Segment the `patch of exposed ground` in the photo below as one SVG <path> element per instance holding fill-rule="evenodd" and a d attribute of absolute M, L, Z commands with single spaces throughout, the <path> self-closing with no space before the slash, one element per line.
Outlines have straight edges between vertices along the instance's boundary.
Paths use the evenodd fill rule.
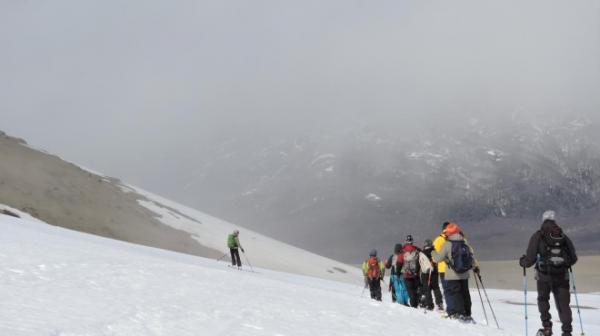
<path fill-rule="evenodd" d="M 490 288 L 505 289 L 523 290 L 523 273 L 516 260 L 514 261 L 493 261 L 481 262 L 482 274 L 485 286 Z M 578 262 L 574 268 L 575 278 L 578 291 L 582 293 L 591 293 L 600 291 L 600 256 L 580 256 Z M 534 275 L 534 269 L 530 268 L 527 273 L 528 279 L 528 287 L 530 291 L 536 291 L 536 285 Z"/>
<path fill-rule="evenodd" d="M 180 231 L 164 225 L 156 219 L 156 214 L 140 205 L 137 201 L 146 199 L 139 194 L 124 191 L 118 180 L 97 175 L 82 169 L 55 156 L 30 148 L 23 140 L 11 137 L 0 132 L 0 203 L 19 209 L 48 223 L 79 231 L 139 244 L 207 257 L 217 257 L 223 253 L 201 245 L 186 232 Z"/>

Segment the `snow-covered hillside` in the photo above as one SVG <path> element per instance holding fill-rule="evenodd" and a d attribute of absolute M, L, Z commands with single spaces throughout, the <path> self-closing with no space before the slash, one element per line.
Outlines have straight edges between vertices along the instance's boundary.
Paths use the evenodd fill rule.
<path fill-rule="evenodd" d="M 415 335 L 519 335 L 523 333 L 522 306 L 511 304 L 523 302 L 520 292 L 488 290 L 503 330 L 499 331 L 485 325 L 478 301 L 474 302 L 474 317 L 482 323 L 478 325 L 464 325 L 442 319 L 435 313 L 425 314 L 421 311 L 403 307 L 388 302 L 376 303 L 361 295 L 361 286 L 259 269 L 254 273 L 234 270 L 216 261 L 117 241 L 67 230 L 39 222 L 0 215 L 0 302 L 0 335 L 29 336 L 163 335 L 167 336 L 192 335 L 337 335 L 358 336 L 390 334 Z M 600 322 L 591 319 L 597 316 L 600 299 L 599 295 L 580 295 L 580 303 L 588 308 L 582 310 L 587 335 L 600 335 Z M 537 327 L 535 308 L 531 306 L 531 332 Z M 534 302 L 535 294 L 530 292 L 529 301 Z"/>
<path fill-rule="evenodd" d="M 159 215 L 158 220 L 166 225 L 188 233 L 202 245 L 222 252 L 226 256 L 223 260 L 229 260 L 229 250 L 226 244 L 227 235 L 236 229 L 240 229 L 240 243 L 245 248 L 247 255 L 241 255 L 243 264 L 249 261 L 255 266 L 292 273 L 354 283 L 360 283 L 362 275 L 359 269 L 280 242 L 270 238 L 192 209 L 138 188 L 126 185 L 125 190 L 133 190 L 144 197 L 140 204 Z"/>

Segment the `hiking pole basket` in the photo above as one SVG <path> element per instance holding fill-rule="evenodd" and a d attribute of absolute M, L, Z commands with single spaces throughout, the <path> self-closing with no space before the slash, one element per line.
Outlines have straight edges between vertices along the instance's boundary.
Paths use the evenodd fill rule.
<path fill-rule="evenodd" d="M 576 287 L 575 276 L 571 266 L 569 269 L 569 273 L 571 277 L 573 290 L 575 297 L 576 301 L 577 311 L 579 319 L 581 332 L 580 336 L 585 336 L 580 309 Z"/>
<path fill-rule="evenodd" d="M 485 306 L 481 292 L 479 283 L 476 278 L 475 281 L 480 299 L 484 315 L 486 323 L 486 325 L 490 326 L 489 325 L 489 322 L 486 309 Z"/>
<path fill-rule="evenodd" d="M 483 283 L 482 278 L 480 274 L 477 274 L 476 280 L 476 282 L 478 278 L 483 290 L 487 301 L 491 311 L 493 317 L 498 329 L 500 329 L 496 316 L 490 301 L 485 287 Z"/>
<path fill-rule="evenodd" d="M 527 296 L 527 287 L 528 283 L 527 282 L 526 269 L 527 268 L 523 267 L 523 277 L 524 297 L 524 309 L 525 329 L 525 335 L 527 336 L 528 334 L 528 315 Z"/>

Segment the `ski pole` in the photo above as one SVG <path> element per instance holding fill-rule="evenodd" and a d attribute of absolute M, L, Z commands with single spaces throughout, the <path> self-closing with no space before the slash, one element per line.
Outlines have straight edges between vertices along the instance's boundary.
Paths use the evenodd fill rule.
<path fill-rule="evenodd" d="M 244 254 L 246 253 L 242 253 L 244 256 L 247 262 L 250 267 L 250 268 L 253 273 L 256 271 L 254 271 L 252 266 L 247 256 L 247 255 Z"/>
<path fill-rule="evenodd" d="M 429 270 L 428 281 L 428 286 L 430 289 L 431 292 L 431 283 L 432 273 L 432 269 Z"/>
<path fill-rule="evenodd" d="M 216 260 L 218 262 L 222 260 L 222 259 L 228 255 L 226 252 L 225 254 L 220 257 Z"/>
<path fill-rule="evenodd" d="M 496 316 L 490 301 L 486 290 L 482 280 L 482 278 L 480 274 L 477 274 L 477 276 L 479 280 L 489 306 L 498 329 L 500 329 Z"/>
<path fill-rule="evenodd" d="M 479 284 L 477 280 L 478 279 L 475 279 L 476 287 L 477 285 L 478 292 L 483 310 L 486 323 L 487 326 L 489 326 L 489 323 L 486 309 L 484 303 L 480 288 Z"/>
<path fill-rule="evenodd" d="M 575 277 L 575 276 L 571 266 L 569 269 L 569 271 L 572 281 L 573 285 L 573 289 L 576 301 L 577 309 L 578 314 L 579 318 L 581 332 L 581 336 L 583 336 L 585 335 L 583 327 L 582 319 L 580 311 L 580 307 L 576 288 Z"/>
<path fill-rule="evenodd" d="M 527 336 L 528 334 L 528 315 L 527 296 L 527 287 L 528 283 L 527 282 L 526 269 L 527 268 L 523 267 L 523 276 L 524 296 L 524 303 L 525 323 L 525 335 Z"/>

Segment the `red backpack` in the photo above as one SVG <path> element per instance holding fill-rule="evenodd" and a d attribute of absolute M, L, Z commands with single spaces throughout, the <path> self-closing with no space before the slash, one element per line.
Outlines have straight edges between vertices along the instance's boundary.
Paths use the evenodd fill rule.
<path fill-rule="evenodd" d="M 381 272 L 379 265 L 379 261 L 378 261 L 377 257 L 370 257 L 367 262 L 368 268 L 367 275 L 369 279 L 376 279 L 380 278 Z"/>

